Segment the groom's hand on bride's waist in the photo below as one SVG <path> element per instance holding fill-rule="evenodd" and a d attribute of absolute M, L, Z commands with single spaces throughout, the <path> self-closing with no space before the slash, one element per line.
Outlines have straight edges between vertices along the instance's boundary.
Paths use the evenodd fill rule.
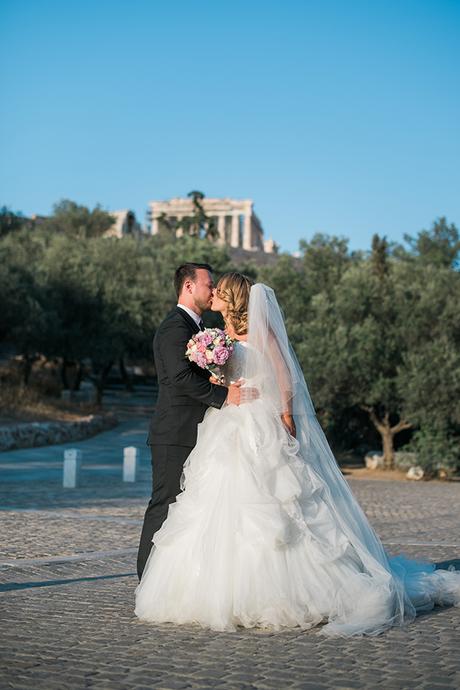
<path fill-rule="evenodd" d="M 238 405 L 255 400 L 259 397 L 259 391 L 253 387 L 243 387 L 245 381 L 241 379 L 236 382 L 232 382 L 228 387 L 228 392 L 226 400 L 226 404 Z"/>

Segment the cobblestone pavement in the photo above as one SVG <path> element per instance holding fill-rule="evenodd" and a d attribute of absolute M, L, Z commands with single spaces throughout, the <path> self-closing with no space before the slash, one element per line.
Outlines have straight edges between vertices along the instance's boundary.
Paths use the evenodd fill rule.
<path fill-rule="evenodd" d="M 78 444 L 83 452 L 83 479 L 79 489 L 63 489 L 60 484 L 63 446 L 0 453 L 0 528 L 1 532 L 0 571 L 1 622 L 0 633 L 0 688 L 59 690 L 84 688 L 158 690 L 217 688 L 236 690 L 351 688 L 420 688 L 425 689 L 460 688 L 460 610 L 455 608 L 436 609 L 403 629 L 393 629 L 376 638 L 344 640 L 323 638 L 318 630 L 275 633 L 261 630 L 242 630 L 235 633 L 214 633 L 191 626 L 151 625 L 140 623 L 133 615 L 136 550 L 143 513 L 149 495 L 150 471 L 148 454 L 143 446 L 147 420 L 127 415 L 120 427 Z M 460 557 L 460 484 L 394 482 L 350 479 L 353 489 L 390 553 L 405 553 L 436 561 Z M 121 446 L 134 443 L 142 448 L 142 465 L 139 479 L 134 485 L 121 482 Z"/>

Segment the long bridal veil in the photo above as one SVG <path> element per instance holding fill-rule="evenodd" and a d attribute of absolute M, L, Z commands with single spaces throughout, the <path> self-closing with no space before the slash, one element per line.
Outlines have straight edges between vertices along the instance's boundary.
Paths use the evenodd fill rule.
<path fill-rule="evenodd" d="M 419 563 L 401 556 L 390 559 L 343 477 L 316 416 L 302 370 L 288 339 L 283 316 L 273 290 L 268 286 L 258 283 L 251 287 L 249 305 L 248 357 L 243 377 L 259 389 L 261 398 L 268 404 L 274 415 L 290 410 L 294 416 L 297 430 L 296 439 L 297 455 L 313 472 L 321 500 L 327 507 L 331 525 L 325 524 L 321 537 L 325 549 L 330 548 L 332 560 L 341 558 L 328 541 L 339 531 L 348 543 L 348 552 L 356 562 L 356 582 L 346 582 L 348 597 L 341 596 L 338 614 L 326 626 L 325 634 L 376 634 L 393 625 L 400 625 L 413 619 L 417 610 L 430 608 L 436 603 L 454 603 L 460 599 L 460 574 L 436 571 L 433 564 Z"/>

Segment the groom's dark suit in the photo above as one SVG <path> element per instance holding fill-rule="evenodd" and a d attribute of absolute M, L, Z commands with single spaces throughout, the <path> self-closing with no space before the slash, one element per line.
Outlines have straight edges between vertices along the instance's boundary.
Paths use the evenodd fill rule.
<path fill-rule="evenodd" d="M 166 518 L 170 503 L 174 502 L 180 491 L 180 479 L 184 463 L 196 442 L 198 425 L 203 419 L 206 409 L 210 406 L 221 408 L 229 391 L 226 387 L 214 385 L 209 382 L 209 373 L 188 360 L 185 355 L 187 341 L 200 330 L 195 321 L 181 307 L 176 307 L 160 325 L 155 335 L 153 345 L 155 364 L 158 376 L 159 392 L 158 400 L 150 426 L 148 443 L 151 447 L 152 461 L 152 495 L 146 511 L 140 541 L 137 565 L 138 575 L 140 579 L 152 546 L 152 537 L 160 528 Z"/>

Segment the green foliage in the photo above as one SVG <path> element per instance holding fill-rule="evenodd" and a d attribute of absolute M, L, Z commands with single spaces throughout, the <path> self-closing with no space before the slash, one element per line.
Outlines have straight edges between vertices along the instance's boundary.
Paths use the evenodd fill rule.
<path fill-rule="evenodd" d="M 403 430 L 414 434 L 413 447 L 427 468 L 441 462 L 455 468 L 458 458 L 454 448 L 460 433 L 460 274 L 456 269 L 459 232 L 443 218 L 410 242 L 408 249 L 390 244 L 375 234 L 370 252 L 351 253 L 346 239 L 316 234 L 310 242 L 302 241 L 299 258 L 281 254 L 273 264 L 261 266 L 252 261 L 238 267 L 232 263 L 225 249 L 203 237 L 203 218 L 199 216 L 200 193 L 194 192 L 198 231 L 176 238 L 172 233 L 119 239 L 102 237 L 113 219 L 98 207 L 92 211 L 67 200 L 57 205 L 52 216 L 35 227 L 4 208 L 0 217 L 0 273 L 0 340 L 14 345 L 17 351 L 28 357 L 37 352 L 69 362 L 91 361 L 98 389 L 112 363 L 124 356 L 151 357 L 151 342 L 157 326 L 177 301 L 173 286 L 174 268 L 188 260 L 213 265 L 216 279 L 224 272 L 237 269 L 274 287 L 284 312 L 287 329 L 304 371 L 320 418 L 335 442 L 345 447 L 361 444 L 374 446 L 377 434 L 389 458 L 393 453 L 393 439 Z M 219 317 L 210 313 L 204 318 L 208 325 L 216 325 Z"/>
<path fill-rule="evenodd" d="M 53 214 L 43 222 L 41 226 L 43 231 L 58 234 L 63 234 L 76 239 L 86 239 L 100 237 L 114 224 L 115 218 L 108 213 L 102 210 L 100 206 L 96 206 L 93 210 L 89 210 L 87 207 L 79 205 L 72 201 L 68 200 L 63 200 L 53 206 Z"/>
<path fill-rule="evenodd" d="M 380 277 L 375 274 L 371 264 L 364 262 L 349 267 L 329 293 L 321 292 L 314 296 L 311 302 L 311 313 L 300 355 L 304 368 L 311 373 L 310 379 L 317 403 L 321 407 L 329 408 L 335 405 L 338 415 L 345 408 L 355 406 L 371 406 L 396 412 L 400 404 L 397 381 L 403 346 L 400 332 L 394 326 L 397 308 L 391 283 L 382 286 Z"/>
<path fill-rule="evenodd" d="M 4 237 L 10 233 L 14 233 L 29 225 L 29 221 L 20 214 L 12 212 L 8 207 L 4 206 L 0 208 L 0 238 Z"/>
<path fill-rule="evenodd" d="M 374 234 L 372 239 L 371 262 L 372 268 L 375 274 L 382 280 L 387 276 L 389 270 L 388 253 L 389 247 L 386 237 L 380 238 L 378 234 Z"/>
<path fill-rule="evenodd" d="M 49 329 L 52 321 L 52 316 L 47 310 L 45 293 L 37 279 L 37 275 L 34 267 L 39 265 L 44 251 L 43 239 L 24 229 L 17 232 L 8 234 L 0 243 L 0 341 L 7 341 L 15 344 L 21 353 L 26 354 L 34 352 L 38 341 L 43 333 Z"/>
<path fill-rule="evenodd" d="M 300 241 L 301 257 L 297 259 L 288 255 L 280 255 L 276 263 L 259 269 L 258 279 L 272 286 L 284 311 L 288 333 L 309 381 L 318 374 L 318 363 L 328 346 L 323 336 L 328 329 L 321 327 L 316 331 L 315 317 L 319 303 L 316 298 L 330 306 L 331 295 L 347 269 L 354 264 L 356 258 L 348 252 L 348 243 L 346 239 L 316 233 L 310 242 L 304 240 Z M 318 376 L 313 384 L 321 410 L 324 414 L 325 409 L 322 403 Z M 317 342 L 316 337 L 321 340 L 321 344 Z"/>
<path fill-rule="evenodd" d="M 406 234 L 405 239 L 418 260 L 425 264 L 432 264 L 439 267 L 459 267 L 460 241 L 459 231 L 454 224 L 448 225 L 446 217 L 442 217 L 434 222 L 430 230 L 422 230 L 416 238 Z"/>
<path fill-rule="evenodd" d="M 173 284 L 173 274 L 177 265 L 186 261 L 206 262 L 214 266 L 218 274 L 230 268 L 226 251 L 203 239 L 184 237 L 176 240 L 169 237 L 109 238 L 99 236 L 107 227 L 107 215 L 96 210 L 91 212 L 71 202 L 64 202 L 56 207 L 55 214 L 33 232 L 24 230 L 8 234 L 0 243 L 0 339 L 14 344 L 22 354 L 42 353 L 49 357 L 60 357 L 67 362 L 90 359 L 95 369 L 102 370 L 124 355 L 150 357 L 152 339 L 157 326 L 176 302 Z"/>
<path fill-rule="evenodd" d="M 311 295 L 321 292 L 331 292 L 340 280 L 345 271 L 352 263 L 356 257 L 348 252 L 348 240 L 345 238 L 316 233 L 310 242 L 301 239 L 300 246 L 302 257 L 302 266 L 304 278 L 304 286 Z"/>
<path fill-rule="evenodd" d="M 401 365 L 398 385 L 404 398 L 406 413 L 418 425 L 441 425 L 445 423 L 452 427 L 460 426 L 460 312 L 458 306 L 460 302 L 460 274 L 454 270 L 433 266 L 412 266 L 409 271 L 399 267 L 399 288 L 401 295 L 398 317 L 398 325 L 405 338 L 406 346 Z"/>
<path fill-rule="evenodd" d="M 422 427 L 422 428 L 416 432 L 408 448 L 416 454 L 418 464 L 430 475 L 435 475 L 442 469 L 448 474 L 454 474 L 460 468 L 460 452 L 458 440 L 452 437 L 446 428 L 437 428 L 432 426 Z"/>
<path fill-rule="evenodd" d="M 305 288 L 305 274 L 300 263 L 292 257 L 288 255 L 280 255 L 276 263 L 272 266 L 264 266 L 259 268 L 257 275 L 257 279 L 269 285 L 275 290 L 278 299 L 283 308 L 286 319 L 286 323 L 288 330 L 296 323 L 304 321 L 308 307 L 309 295 Z"/>
<path fill-rule="evenodd" d="M 275 287 L 281 303 L 286 308 L 288 329 L 311 389 L 313 400 L 323 423 L 340 443 L 362 442 L 362 433 L 357 431 L 365 424 L 364 412 L 380 436 L 391 467 L 393 461 L 395 436 L 404 430 L 421 428 L 444 421 L 452 431 L 460 428 L 460 311 L 460 274 L 451 268 L 421 261 L 417 255 L 406 252 L 395 253 L 385 240 L 375 235 L 369 257 L 347 254 L 346 245 L 335 238 L 302 244 L 303 252 L 302 263 L 295 272 L 286 257 L 271 272 L 265 268 L 264 280 Z"/>

